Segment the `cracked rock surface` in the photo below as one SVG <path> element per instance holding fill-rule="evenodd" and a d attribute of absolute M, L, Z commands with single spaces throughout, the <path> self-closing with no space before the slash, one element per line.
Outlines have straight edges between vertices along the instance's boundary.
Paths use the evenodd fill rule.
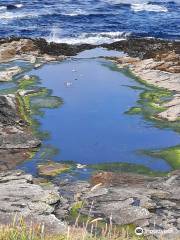
<path fill-rule="evenodd" d="M 32 221 L 34 223 L 40 224 L 44 224 L 47 231 L 54 232 L 59 233 L 57 232 L 64 233 L 66 230 L 66 224 L 60 220 L 55 217 L 54 212 L 56 207 L 60 201 L 60 197 L 56 189 L 54 188 L 47 190 L 42 189 L 42 187 L 33 183 L 33 180 L 31 175 L 23 173 L 22 171 L 8 171 L 0 173 L 0 224 L 11 224 L 13 220 L 16 216 L 17 219 L 22 216 L 28 222 Z"/>
<path fill-rule="evenodd" d="M 131 224 L 142 227 L 146 232 L 158 238 L 159 236 L 158 229 L 164 234 L 163 239 L 176 239 L 180 234 L 180 171 L 175 171 L 168 177 L 158 177 L 154 178 L 150 177 L 143 177 L 142 175 L 118 173 L 103 172 L 96 174 L 93 178 L 94 183 L 101 184 L 94 187 L 86 182 L 81 182 L 61 184 L 60 187 L 60 192 L 66 201 L 64 199 L 64 205 L 67 209 L 72 207 L 75 200 L 84 202 L 83 208 L 79 210 L 83 215 L 92 217 L 93 218 L 102 218 L 107 222 L 109 222 L 111 217 L 113 223 L 118 225 Z M 67 203 L 67 201 L 69 204 L 69 208 Z M 58 207 L 56 211 L 58 212 Z"/>

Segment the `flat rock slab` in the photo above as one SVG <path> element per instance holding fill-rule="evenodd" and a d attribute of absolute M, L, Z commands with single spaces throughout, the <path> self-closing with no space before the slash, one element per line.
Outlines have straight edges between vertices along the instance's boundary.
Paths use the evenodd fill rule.
<path fill-rule="evenodd" d="M 14 78 L 13 77 L 22 72 L 22 69 L 20 67 L 16 66 L 14 67 L 8 68 L 3 71 L 0 71 L 0 82 L 5 82 L 10 81 Z"/>
<path fill-rule="evenodd" d="M 38 165 L 39 175 L 46 176 L 55 177 L 55 176 L 68 171 L 71 169 L 71 165 L 67 164 L 60 163 L 51 161 L 49 161 L 44 164 Z"/>
<path fill-rule="evenodd" d="M 59 204 L 60 200 L 59 194 L 55 188 L 50 190 L 45 190 L 41 187 L 33 183 L 32 175 L 25 174 L 21 171 L 9 171 L 0 173 L 0 224 L 11 224 L 14 218 L 18 218 L 23 217 L 27 222 L 31 221 L 38 224 L 45 224 L 45 229 L 54 233 L 64 233 L 66 230 L 66 224 L 56 218 L 54 214 L 55 207 Z"/>

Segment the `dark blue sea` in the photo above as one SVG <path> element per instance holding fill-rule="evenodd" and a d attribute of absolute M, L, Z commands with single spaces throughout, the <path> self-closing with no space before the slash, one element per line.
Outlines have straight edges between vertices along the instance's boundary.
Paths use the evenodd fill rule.
<path fill-rule="evenodd" d="M 8 0 L 4 1 L 0 1 L 0 36 L 3 37 L 11 36 L 42 37 L 50 41 L 72 43 L 76 44 L 83 43 L 89 43 L 93 44 L 100 43 L 117 41 L 126 38 L 127 36 L 152 37 L 167 39 L 180 39 L 180 0 L 109 0 L 38 0 L 25 0 L 19 1 Z"/>

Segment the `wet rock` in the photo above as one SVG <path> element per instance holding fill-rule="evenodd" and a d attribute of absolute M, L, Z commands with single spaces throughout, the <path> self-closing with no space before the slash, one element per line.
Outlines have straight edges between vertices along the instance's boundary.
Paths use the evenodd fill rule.
<path fill-rule="evenodd" d="M 30 158 L 33 151 L 32 149 L 0 149 L 0 172 L 8 170 L 15 169 L 17 165 L 23 162 L 27 159 Z"/>
<path fill-rule="evenodd" d="M 115 185 L 119 186 L 124 184 L 129 185 L 133 184 L 134 185 L 143 185 L 149 181 L 152 181 L 152 178 L 143 175 L 133 174 L 124 173 L 118 174 L 111 172 L 101 172 L 92 176 L 91 181 L 92 184 L 95 185 L 101 183 L 104 185 L 108 186 Z"/>
<path fill-rule="evenodd" d="M 111 50 L 119 50 L 124 52 L 128 54 L 128 56 L 133 57 L 137 57 L 141 59 L 146 59 L 155 58 L 163 56 L 163 54 L 167 55 L 167 52 L 173 52 L 179 54 L 180 54 L 180 43 L 177 41 L 169 41 L 157 39 L 137 38 L 131 38 L 131 37 L 119 42 L 115 42 L 110 44 L 103 44 L 102 47 L 105 47 Z"/>
<path fill-rule="evenodd" d="M 45 164 L 41 165 L 38 166 L 39 173 L 40 175 L 49 176 L 55 176 L 68 171 L 71 169 L 71 165 L 67 164 L 59 163 L 50 161 Z"/>
<path fill-rule="evenodd" d="M 15 95 L 11 94 L 7 95 L 1 95 L 0 98 L 0 149 L 31 149 L 36 147 L 40 145 L 40 141 L 32 135 L 31 131 L 28 127 L 28 123 L 20 117 L 20 112 L 19 114 L 17 103 L 17 99 Z"/>
<path fill-rule="evenodd" d="M 16 219 L 23 217 L 27 222 L 31 222 L 41 224 L 45 224 L 45 230 L 57 233 L 57 232 L 64 233 L 66 230 L 66 224 L 56 218 L 54 214 L 55 207 L 59 204 L 60 200 L 59 193 L 55 190 L 43 190 L 39 185 L 33 184 L 33 180 L 31 175 L 25 174 L 21 171 L 9 171 L 1 173 L 0 174 L 0 224 L 11 224 L 16 215 Z"/>
<path fill-rule="evenodd" d="M 20 67 L 16 66 L 15 67 L 7 68 L 6 70 L 2 71 L 0 71 L 0 82 L 2 82 L 11 81 L 14 76 L 22 72 L 22 69 Z"/>

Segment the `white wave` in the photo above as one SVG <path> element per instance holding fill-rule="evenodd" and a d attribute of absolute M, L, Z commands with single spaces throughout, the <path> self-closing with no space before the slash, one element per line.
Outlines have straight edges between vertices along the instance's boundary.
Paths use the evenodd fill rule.
<path fill-rule="evenodd" d="M 75 10 L 71 12 L 66 12 L 61 15 L 70 16 L 79 16 L 84 15 L 88 15 L 90 14 L 85 11 L 80 9 L 76 9 L 78 10 Z"/>
<path fill-rule="evenodd" d="M 134 12 L 146 11 L 153 12 L 168 12 L 168 9 L 166 7 L 153 4 L 149 4 L 143 3 L 144 4 L 135 3 L 137 4 L 133 4 L 132 3 L 131 8 Z"/>
<path fill-rule="evenodd" d="M 7 9 L 7 7 L 5 6 L 0 6 L 0 11 L 3 10 Z"/>
<path fill-rule="evenodd" d="M 29 12 L 31 11 L 16 12 L 6 11 L 4 12 L 0 11 L 0 20 L 7 20 L 5 21 L 10 20 L 18 19 L 31 18 L 36 18 L 41 16 L 52 15 L 53 13 L 53 12 L 46 10 L 42 9 L 44 10 L 42 10 L 38 12 L 33 11 Z"/>
<path fill-rule="evenodd" d="M 96 45 L 106 43 L 112 43 L 112 42 L 124 40 L 130 33 L 120 32 L 110 32 L 92 33 L 86 33 L 79 35 L 81 36 L 73 37 L 60 37 L 56 30 L 56 33 L 53 29 L 53 31 L 48 38 L 45 39 L 49 42 L 64 43 L 76 45 L 83 44 L 89 44 Z"/>
<path fill-rule="evenodd" d="M 23 6 L 23 4 L 16 4 L 15 6 L 18 8 L 22 8 Z"/>
<path fill-rule="evenodd" d="M 15 19 L 30 18 L 37 17 L 39 16 L 37 12 L 37 14 L 35 13 L 18 13 L 10 12 L 6 12 L 4 13 L 0 13 L 0 20 L 11 20 Z"/>
<path fill-rule="evenodd" d="M 101 0 L 104 1 L 113 5 L 122 4 L 130 4 L 128 5 L 132 4 L 137 3 L 142 3 L 142 0 Z M 145 1 L 146 3 L 150 0 L 143 0 L 143 4 Z"/>

